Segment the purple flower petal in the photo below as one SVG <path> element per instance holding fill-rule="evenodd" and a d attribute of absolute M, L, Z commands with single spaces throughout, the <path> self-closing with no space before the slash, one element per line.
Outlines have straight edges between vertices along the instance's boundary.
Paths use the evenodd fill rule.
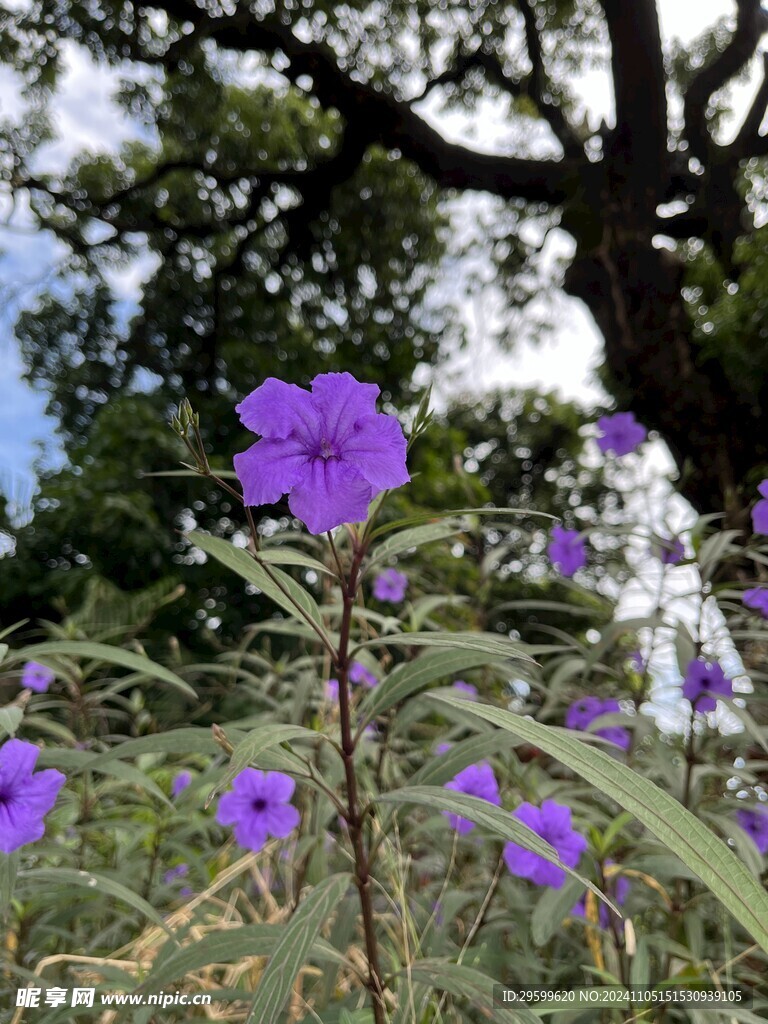
<path fill-rule="evenodd" d="M 272 504 L 291 491 L 302 479 L 310 460 L 301 442 L 293 438 L 282 440 L 263 438 L 244 452 L 234 456 L 233 461 L 236 473 L 243 486 L 243 497 L 246 505 Z"/>
<path fill-rule="evenodd" d="M 62 773 L 54 769 L 33 773 L 39 752 L 36 745 L 12 738 L 0 748 L 0 852 L 9 853 L 28 843 L 38 840 L 44 833 L 45 828 L 43 818 L 54 805 L 60 790 L 66 780 Z"/>
<path fill-rule="evenodd" d="M 571 828 L 571 809 L 547 799 L 539 809 L 528 803 L 520 804 L 513 816 L 533 830 L 554 848 L 563 864 L 574 868 L 587 846 L 586 839 Z M 536 884 L 560 888 L 565 880 L 566 874 L 563 869 L 534 853 L 510 841 L 504 847 L 504 859 L 511 873 L 529 880 Z"/>
<path fill-rule="evenodd" d="M 278 772 L 262 772 L 256 769 L 246 768 L 235 777 L 232 790 L 220 798 L 215 819 L 222 825 L 235 825 L 234 833 L 236 841 L 247 850 L 258 851 L 263 847 L 269 835 L 278 838 L 285 838 L 299 824 L 300 818 L 298 810 L 288 802 L 295 789 L 295 782 L 291 777 Z"/>
<path fill-rule="evenodd" d="M 760 534 L 768 534 L 768 500 L 763 499 L 756 504 L 752 510 L 752 514 L 753 532 Z"/>
<path fill-rule="evenodd" d="M 346 460 L 358 467 L 361 473 L 372 486 L 374 496 L 384 489 L 400 487 L 411 480 L 405 464 L 407 443 L 399 422 L 393 416 L 378 414 L 360 422 L 355 433 L 346 440 L 344 447 L 344 456 Z"/>
<path fill-rule="evenodd" d="M 348 522 L 363 522 L 367 517 L 368 506 L 372 497 L 371 487 L 356 468 L 337 460 L 316 458 L 309 463 L 300 483 L 296 485 L 290 495 L 289 506 L 292 513 L 306 524 L 311 534 L 320 534 Z"/>
<path fill-rule="evenodd" d="M 585 543 L 576 530 L 571 530 L 557 526 L 552 529 L 552 539 L 547 549 L 548 557 L 564 576 L 572 576 L 577 570 L 585 565 L 587 560 Z"/>
<path fill-rule="evenodd" d="M 284 439 L 292 435 L 301 438 L 309 438 L 313 436 L 316 417 L 311 394 L 294 384 L 289 384 L 275 378 L 268 378 L 264 383 L 245 398 L 235 409 L 245 427 L 253 432 L 269 438 Z"/>
<path fill-rule="evenodd" d="M 376 577 L 373 588 L 373 594 L 376 599 L 383 602 L 400 603 L 404 598 L 407 590 L 408 582 L 407 576 L 392 568 L 385 570 Z"/>
<path fill-rule="evenodd" d="M 55 674 L 53 670 L 42 664 L 31 660 L 24 665 L 22 673 L 21 686 L 39 693 L 46 693 L 55 679 Z"/>
<path fill-rule="evenodd" d="M 357 422 L 376 416 L 376 400 L 381 392 L 378 385 L 358 382 L 353 375 L 347 372 L 319 374 L 311 381 L 313 409 L 322 417 L 323 428 L 330 441 L 340 444 L 356 433 Z M 392 421 L 392 416 L 384 418 Z"/>
<path fill-rule="evenodd" d="M 687 667 L 682 689 L 683 696 L 689 700 L 694 710 L 700 712 L 714 711 L 716 707 L 715 696 L 732 697 L 732 682 L 725 675 L 719 664 L 709 664 L 699 659 L 693 659 Z"/>
<path fill-rule="evenodd" d="M 618 458 L 635 450 L 647 438 L 647 432 L 643 426 L 636 421 L 633 412 L 617 413 L 611 416 L 601 417 L 596 424 L 602 432 L 602 436 L 597 439 L 598 446 L 604 455 L 613 450 Z"/>
<path fill-rule="evenodd" d="M 174 798 L 179 796 L 181 792 L 191 784 L 192 778 L 190 771 L 181 771 L 174 779 L 171 786 L 171 793 Z"/>

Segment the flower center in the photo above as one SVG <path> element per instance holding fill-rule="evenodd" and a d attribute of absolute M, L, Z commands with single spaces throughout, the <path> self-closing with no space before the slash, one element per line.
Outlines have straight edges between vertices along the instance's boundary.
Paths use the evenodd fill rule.
<path fill-rule="evenodd" d="M 267 803 L 263 798 L 256 798 L 252 803 L 252 809 L 257 812 L 262 812 L 266 809 Z"/>
<path fill-rule="evenodd" d="M 327 460 L 330 458 L 335 457 L 335 453 L 330 443 L 326 437 L 322 437 L 320 443 L 321 447 L 319 453 L 322 458 Z"/>

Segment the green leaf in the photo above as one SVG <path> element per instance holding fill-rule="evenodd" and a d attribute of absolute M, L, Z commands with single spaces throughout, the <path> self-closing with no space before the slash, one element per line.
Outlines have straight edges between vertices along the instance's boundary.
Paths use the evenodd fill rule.
<path fill-rule="evenodd" d="M 0 709 L 0 736 L 5 735 L 13 738 L 23 718 L 23 709 L 14 705 L 8 705 Z"/>
<path fill-rule="evenodd" d="M 241 927 L 208 933 L 202 938 L 174 952 L 153 969 L 136 991 L 155 991 L 174 981 L 211 964 L 230 963 L 251 956 L 270 956 L 286 928 L 281 924 L 254 924 Z M 343 955 L 321 940 L 317 940 L 312 948 L 312 956 L 321 959 L 344 963 Z"/>
<path fill-rule="evenodd" d="M 378 797 L 378 801 L 406 804 L 415 803 L 432 809 L 457 814 L 478 824 L 500 838 L 515 843 L 553 863 L 591 889 L 606 903 L 611 906 L 610 902 L 595 886 L 572 869 L 563 864 L 554 848 L 510 813 L 480 798 L 456 791 L 440 787 L 422 786 L 412 786 L 389 792 Z"/>
<path fill-rule="evenodd" d="M 276 547 L 274 548 L 264 548 L 259 552 L 259 556 L 262 561 L 271 565 L 290 565 L 303 567 L 336 578 L 337 574 L 325 564 L 301 551 L 286 547 Z"/>
<path fill-rule="evenodd" d="M 276 1024 L 296 978 L 319 934 L 321 928 L 327 919 L 337 908 L 352 881 L 352 876 L 348 874 L 337 874 L 320 883 L 301 903 L 284 930 L 263 973 L 246 1024 Z"/>
<path fill-rule="evenodd" d="M 94 770 L 115 759 L 135 758 L 145 753 L 190 754 L 217 754 L 221 749 L 212 736 L 210 730 L 202 728 L 180 728 L 164 733 L 152 734 L 118 743 L 109 750 L 98 754 L 89 767 Z"/>
<path fill-rule="evenodd" d="M 0 912 L 3 912 L 10 903 L 12 898 L 19 866 L 20 858 L 20 851 L 17 850 L 9 854 L 0 853 Z"/>
<path fill-rule="evenodd" d="M 506 659 L 500 659 L 483 651 L 446 649 L 438 651 L 430 651 L 413 660 L 396 666 L 380 684 L 369 692 L 361 703 L 359 711 L 362 717 L 368 720 L 423 689 L 432 682 L 465 670 L 488 664 L 504 664 Z"/>
<path fill-rule="evenodd" d="M 501 658 L 522 660 L 533 664 L 533 659 L 505 638 L 490 633 L 470 632 L 436 632 L 422 632 L 389 634 L 361 642 L 356 649 L 363 647 L 388 646 L 428 646 L 458 649 L 466 651 L 473 651 Z"/>
<path fill-rule="evenodd" d="M 57 748 L 46 748 L 40 751 L 38 763 L 41 768 L 50 767 L 59 768 L 70 777 L 74 774 L 90 770 L 113 776 L 119 780 L 135 786 L 150 793 L 168 806 L 172 806 L 171 802 L 165 794 L 154 781 L 136 767 L 117 761 L 106 764 L 102 763 L 99 756 L 90 752 Z"/>
<path fill-rule="evenodd" d="M 509 739 L 498 730 L 483 733 L 457 743 L 444 753 L 429 759 L 408 781 L 407 785 L 435 784 L 441 785 L 451 779 L 466 767 L 501 750 L 507 750 L 510 746 Z"/>
<path fill-rule="evenodd" d="M 607 754 L 572 737 L 564 730 L 547 726 L 491 706 L 461 702 L 451 696 L 434 694 L 431 698 L 463 709 L 529 742 L 560 761 L 630 812 L 688 867 L 692 870 L 764 949 L 768 952 L 768 895 L 723 841 L 716 836 L 693 814 L 652 782 L 642 777 Z"/>
<path fill-rule="evenodd" d="M 71 641 L 61 640 L 46 642 L 21 649 L 13 654 L 13 660 L 36 660 L 41 657 L 53 655 L 69 656 L 73 658 L 88 659 L 118 665 L 153 679 L 165 682 L 196 700 L 197 694 L 190 684 L 168 669 L 139 654 L 111 645 L 87 641 Z"/>
<path fill-rule="evenodd" d="M 426 522 L 436 523 L 439 521 L 466 515 L 487 516 L 506 516 L 510 515 L 531 516 L 538 516 L 545 519 L 556 521 L 558 517 L 542 512 L 532 512 L 528 509 L 483 506 L 485 507 L 453 509 L 438 515 L 431 513 L 421 514 L 383 524 L 371 532 L 370 539 L 374 540 L 378 537 L 402 528 Z"/>
<path fill-rule="evenodd" d="M 540 1019 L 526 1007 L 518 1007 L 511 1009 L 494 1005 L 494 986 L 500 984 L 476 969 L 444 959 L 434 958 L 414 962 L 406 969 L 414 981 L 426 983 L 432 987 L 449 993 L 480 1012 L 484 1018 L 500 1022 L 500 1024 L 540 1024 Z"/>
<path fill-rule="evenodd" d="M 397 555 L 428 543 L 443 539 L 460 532 L 462 528 L 460 524 L 448 522 L 439 522 L 404 530 L 392 536 L 373 549 L 370 558 L 369 564 L 372 568 L 377 564 L 388 561 Z"/>
<path fill-rule="evenodd" d="M 99 895 L 108 895 L 126 903 L 171 935 L 170 929 L 163 919 L 148 902 L 125 886 L 111 878 L 99 873 L 58 867 L 54 869 L 42 868 L 30 869 L 19 873 L 19 880 L 32 882 L 36 890 L 42 884 L 49 882 L 60 891 L 64 891 L 67 886 L 78 886 L 86 888 Z"/>
<path fill-rule="evenodd" d="M 536 903 L 531 918 L 531 935 L 534 945 L 543 946 L 559 931 L 563 920 L 568 916 L 577 902 L 583 890 L 583 886 L 575 879 L 568 879 L 560 889 L 547 887 Z"/>
<path fill-rule="evenodd" d="M 324 633 L 321 613 L 313 597 L 290 576 L 277 567 L 270 567 L 269 573 L 244 549 L 236 547 L 228 541 L 195 531 L 189 534 L 189 540 L 203 551 L 259 589 L 285 611 L 293 617 L 302 621 L 311 620 L 319 632 Z"/>
<path fill-rule="evenodd" d="M 236 744 L 232 752 L 229 767 L 208 798 L 207 805 L 216 794 L 228 786 L 239 773 L 257 759 L 260 753 L 281 743 L 300 738 L 316 741 L 327 738 L 321 733 L 296 725 L 283 725 L 272 723 L 252 731 L 241 741 Z"/>

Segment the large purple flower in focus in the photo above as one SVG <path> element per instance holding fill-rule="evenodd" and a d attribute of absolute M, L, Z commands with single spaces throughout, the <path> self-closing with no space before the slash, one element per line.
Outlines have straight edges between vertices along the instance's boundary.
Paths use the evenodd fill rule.
<path fill-rule="evenodd" d="M 376 577 L 373 588 L 373 595 L 380 602 L 399 603 L 403 601 L 408 587 L 408 579 L 406 575 L 393 568 L 388 568 Z"/>
<path fill-rule="evenodd" d="M 738 823 L 754 842 L 761 854 L 768 854 L 768 810 L 750 810 L 745 809 L 737 811 L 736 818 Z"/>
<path fill-rule="evenodd" d="M 263 847 L 270 835 L 276 838 L 285 838 L 299 824 L 300 818 L 299 812 L 289 801 L 294 792 L 295 782 L 290 776 L 277 772 L 265 772 L 247 767 L 234 778 L 231 791 L 221 796 L 215 820 L 224 825 L 234 825 L 234 837 L 242 847 L 257 852 Z"/>
<path fill-rule="evenodd" d="M 491 767 L 486 762 L 475 765 L 471 765 L 457 774 L 454 779 L 444 785 L 445 788 L 460 792 L 486 800 L 499 807 L 501 803 L 497 780 Z M 475 827 L 473 822 L 456 814 L 444 811 L 452 827 L 460 834 L 466 834 Z"/>
<path fill-rule="evenodd" d="M 764 479 L 758 487 L 758 491 L 761 496 L 762 500 L 758 501 L 751 511 L 754 532 L 758 534 L 768 534 L 768 479 Z"/>
<path fill-rule="evenodd" d="M 597 718 L 605 714 L 620 713 L 621 709 L 619 703 L 614 699 L 601 700 L 600 698 L 588 696 L 577 700 L 571 704 L 566 714 L 566 727 L 574 730 L 587 731 L 591 723 Z M 609 726 L 596 730 L 595 734 L 612 742 L 623 749 L 628 750 L 631 744 L 631 736 L 628 730 L 617 726 Z"/>
<path fill-rule="evenodd" d="M 10 853 L 22 846 L 40 839 L 45 831 L 43 818 L 51 810 L 66 779 L 62 773 L 54 769 L 48 769 L 33 774 L 40 749 L 34 744 L 11 738 L 0 749 L 0 852 Z"/>
<path fill-rule="evenodd" d="M 732 697 L 732 681 L 726 678 L 721 666 L 716 663 L 710 664 L 698 659 L 694 659 L 688 664 L 682 688 L 683 696 L 690 701 L 695 711 L 703 712 L 714 711 L 716 707 L 716 696 Z"/>
<path fill-rule="evenodd" d="M 375 401 L 380 392 L 377 385 L 359 383 L 349 372 L 320 374 L 311 381 L 311 392 L 271 377 L 236 406 L 244 426 L 263 437 L 245 452 L 234 456 L 235 471 L 243 485 L 245 505 L 272 504 L 288 493 L 291 513 L 306 524 L 311 533 L 320 534 L 342 524 L 366 519 L 370 500 L 384 489 L 398 487 L 411 480 L 406 467 L 406 440 L 397 418 L 376 412 Z"/>
<path fill-rule="evenodd" d="M 746 607 L 759 612 L 764 618 L 768 618 L 768 588 L 764 587 L 758 587 L 746 590 L 743 595 L 743 602 Z"/>
<path fill-rule="evenodd" d="M 513 815 L 535 832 L 555 849 L 562 863 L 571 868 L 575 867 L 587 846 L 587 840 L 571 827 L 571 808 L 546 799 L 540 809 L 527 802 L 519 806 Z M 513 842 L 508 842 L 504 848 L 504 859 L 511 873 L 540 885 L 547 885 L 557 889 L 561 887 L 566 877 L 565 871 L 553 863 Z"/>
<path fill-rule="evenodd" d="M 22 673 L 21 686 L 32 690 L 38 693 L 44 693 L 48 691 L 49 687 L 55 680 L 55 674 L 53 670 L 44 665 L 31 660 L 24 665 Z"/>
<path fill-rule="evenodd" d="M 636 449 L 640 443 L 646 440 L 647 432 L 645 428 L 636 421 L 633 413 L 627 412 L 601 417 L 597 422 L 597 426 L 602 432 L 602 436 L 597 439 L 597 443 L 602 453 L 606 454 L 613 450 L 618 457 L 628 454 Z"/>
<path fill-rule="evenodd" d="M 585 542 L 578 531 L 556 526 L 552 529 L 551 540 L 547 549 L 548 556 L 564 576 L 572 576 L 577 570 L 585 565 L 587 560 Z"/>

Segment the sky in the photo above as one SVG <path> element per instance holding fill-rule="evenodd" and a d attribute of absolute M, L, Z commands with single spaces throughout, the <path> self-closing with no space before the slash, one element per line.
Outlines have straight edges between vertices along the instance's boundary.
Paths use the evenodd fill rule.
<path fill-rule="evenodd" d="M 536 386 L 592 406 L 608 400 L 593 375 L 600 360 L 600 341 L 590 317 L 580 302 L 563 297 L 556 310 L 557 330 L 537 344 L 522 336 L 511 352 L 501 353 L 494 339 L 494 329 L 500 319 L 502 299 L 490 284 L 482 293 L 463 303 L 461 311 L 471 340 L 466 352 L 454 354 L 440 383 L 444 397 L 458 390 L 479 392 L 498 386 Z M 47 461 L 57 461 L 53 422 L 44 415 L 45 395 L 33 392 L 21 379 L 22 367 L 12 327 L 20 306 L 28 302 L 55 266 L 58 252 L 49 236 L 24 231 L 24 210 L 9 211 L 7 200 L 0 200 L 0 299 L 0 489 L 14 493 L 22 506 L 27 504 L 35 486 L 32 462 L 45 452 Z M 70 46 L 67 72 L 55 108 L 58 136 L 40 156 L 41 167 L 63 167 L 73 155 L 84 149 L 93 152 L 116 149 L 136 133 L 133 125 L 111 100 L 114 77 Z M 695 4 L 678 0 L 658 0 L 663 36 L 687 41 L 734 7 L 731 0 L 698 0 Z M 492 151 L 502 135 L 499 109 L 487 104 L 471 121 L 444 117 L 426 102 L 419 111 L 446 135 Z M 610 116 L 610 83 L 597 72 L 580 82 L 580 90 L 591 117 Z M 9 69 L 0 67 L 0 118 L 21 109 L 17 83 Z M 563 233 L 553 232 L 547 242 L 551 255 L 567 252 L 570 241 Z M 140 286 L 140 271 L 119 283 L 125 298 L 135 297 Z M 743 89 L 745 102 L 754 85 L 747 84 Z M 664 463 L 664 452 L 655 455 L 657 462 Z"/>

